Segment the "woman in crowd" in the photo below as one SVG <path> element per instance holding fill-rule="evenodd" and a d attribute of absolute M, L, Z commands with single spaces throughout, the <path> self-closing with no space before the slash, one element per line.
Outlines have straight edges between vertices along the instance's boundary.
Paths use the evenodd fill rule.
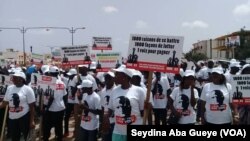
<path fill-rule="evenodd" d="M 202 124 L 213 125 L 231 125 L 235 118 L 232 122 L 232 116 L 233 118 L 237 112 L 236 113 L 237 110 L 233 104 L 232 103 L 232 87 L 228 82 L 227 84 L 226 79 L 221 68 L 213 68 L 211 76 L 211 82 L 204 85 L 201 95 L 201 122 Z"/>
<path fill-rule="evenodd" d="M 181 80 L 180 86 L 175 88 L 172 92 L 169 99 L 170 108 L 174 115 L 178 117 L 179 117 L 178 125 L 179 124 L 195 124 L 196 120 L 196 113 L 194 109 L 195 106 L 198 98 L 199 98 L 198 93 L 198 91 L 194 88 L 195 86 L 195 79 L 194 75 L 195 75 L 194 71 L 190 70 L 186 70 L 186 72 L 184 73 L 182 81 Z"/>
<path fill-rule="evenodd" d="M 19 141 L 21 137 L 21 132 L 23 136 L 26 141 L 29 131 L 29 129 L 35 128 L 34 117 L 35 96 L 33 91 L 31 87 L 25 85 L 26 77 L 24 73 L 22 72 L 15 72 L 12 76 L 12 80 L 14 85 L 12 85 L 8 87 L 3 101 L 0 105 L 0 108 L 3 108 L 9 105 L 9 125 L 11 136 L 12 141 Z"/>

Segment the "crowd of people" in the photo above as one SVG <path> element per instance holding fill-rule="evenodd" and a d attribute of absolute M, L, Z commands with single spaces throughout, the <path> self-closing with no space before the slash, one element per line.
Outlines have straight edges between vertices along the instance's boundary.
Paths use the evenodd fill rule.
<path fill-rule="evenodd" d="M 250 124 L 250 106 L 237 105 L 232 103 L 233 92 L 232 87 L 233 76 L 240 74 L 250 74 L 250 64 L 246 64 L 233 59 L 227 63 L 219 63 L 212 60 L 194 62 L 194 66 L 189 70 L 186 62 L 182 62 L 180 66 L 180 73 L 176 74 L 157 72 L 153 72 L 152 80 L 148 80 L 150 73 L 147 71 L 142 71 L 126 68 L 126 66 L 122 65 L 107 72 L 97 72 L 93 69 L 89 69 L 89 65 L 79 65 L 75 68 L 62 69 L 52 65 L 44 65 L 39 68 L 34 65 L 32 65 L 27 68 L 16 67 L 13 65 L 0 68 L 0 74 L 5 75 L 9 75 L 12 77 L 13 85 L 9 85 L 5 93 L 1 92 L 0 113 L 1 124 L 3 120 L 5 107 L 8 106 L 7 133 L 13 141 L 19 141 L 21 137 L 27 138 L 30 129 L 35 129 L 35 116 L 42 116 L 42 121 L 40 126 L 42 133 L 42 140 L 48 141 L 51 135 L 51 130 L 54 126 L 55 135 L 57 141 L 61 141 L 69 135 L 69 122 L 70 118 L 74 120 L 74 137 L 76 141 L 96 141 L 100 136 L 103 141 L 127 141 L 127 125 L 143 125 L 144 110 L 148 110 L 147 120 L 146 125 L 168 125 L 173 123 L 170 119 L 172 114 L 176 119 L 175 124 L 206 125 L 215 125 Z M 41 101 L 34 91 L 31 86 L 31 78 L 34 73 L 52 77 L 56 79 L 56 89 L 46 92 L 50 94 L 43 96 Z M 146 102 L 148 84 L 151 84 L 150 95 L 149 100 Z M 42 109 L 40 104 L 35 104 L 42 101 Z"/>

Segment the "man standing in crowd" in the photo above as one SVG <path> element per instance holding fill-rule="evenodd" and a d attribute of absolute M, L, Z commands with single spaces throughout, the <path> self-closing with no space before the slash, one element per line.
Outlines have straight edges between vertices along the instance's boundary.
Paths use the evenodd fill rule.
<path fill-rule="evenodd" d="M 48 140 L 50 136 L 50 132 L 52 127 L 55 127 L 55 132 L 57 140 L 58 141 L 62 141 L 63 137 L 63 119 L 65 107 L 64 96 L 66 96 L 66 88 L 64 84 L 61 80 L 61 78 L 57 75 L 59 75 L 59 71 L 58 67 L 54 66 L 52 66 L 49 71 L 51 76 L 57 78 L 56 83 L 56 90 L 48 90 L 50 94 L 48 102 L 48 108 L 47 106 L 48 111 L 46 117 L 47 115 L 47 122 L 45 125 L 44 137 L 44 141 L 48 141 Z"/>

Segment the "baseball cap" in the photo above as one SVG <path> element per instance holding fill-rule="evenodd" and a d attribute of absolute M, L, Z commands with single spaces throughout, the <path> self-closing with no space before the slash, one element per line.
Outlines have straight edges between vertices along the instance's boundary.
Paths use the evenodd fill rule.
<path fill-rule="evenodd" d="M 77 74 L 77 73 L 76 69 L 72 69 L 74 68 L 70 69 L 68 73 L 66 74 L 70 76 L 71 75 L 73 75 Z"/>
<path fill-rule="evenodd" d="M 50 66 L 48 65 L 42 65 L 41 70 L 43 74 L 47 72 L 49 72 L 49 70 Z"/>
<path fill-rule="evenodd" d="M 93 82 L 89 80 L 83 80 L 81 84 L 82 85 L 78 85 L 77 88 L 89 88 L 93 87 Z"/>
<path fill-rule="evenodd" d="M 131 69 L 127 69 L 126 67 L 122 66 L 118 67 L 120 68 L 114 69 L 112 69 L 116 72 L 121 72 L 125 74 L 131 78 L 133 75 L 133 73 Z"/>
<path fill-rule="evenodd" d="M 24 78 L 22 79 L 26 80 L 26 76 L 24 72 L 18 71 L 17 71 L 13 74 L 12 75 L 12 76 Z"/>
<path fill-rule="evenodd" d="M 143 76 L 141 72 L 139 70 L 131 69 L 133 74 L 133 76 L 138 76 L 142 78 Z"/>
<path fill-rule="evenodd" d="M 229 68 L 230 67 L 231 68 L 232 67 L 236 67 L 240 68 L 241 67 L 240 62 L 230 62 Z"/>
<path fill-rule="evenodd" d="M 59 72 L 59 68 L 55 66 L 51 66 L 49 69 L 50 74 L 51 73 L 54 73 Z"/>

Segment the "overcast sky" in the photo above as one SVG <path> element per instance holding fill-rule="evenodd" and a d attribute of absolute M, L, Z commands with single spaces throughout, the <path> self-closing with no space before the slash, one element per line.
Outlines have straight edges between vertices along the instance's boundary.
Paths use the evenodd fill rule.
<path fill-rule="evenodd" d="M 177 36 L 184 36 L 184 44 L 183 51 L 185 52 L 191 49 L 192 44 L 200 40 L 205 40 L 240 30 L 244 25 L 248 31 L 250 27 L 250 0 L 0 0 L 0 27 L 16 27 L 20 28 L 53 26 L 54 27 L 67 27 L 71 28 L 86 27 L 86 30 L 77 30 L 74 36 L 74 44 L 79 45 L 92 44 L 92 36 L 112 37 L 114 50 L 119 51 L 126 55 L 127 53 L 129 38 L 130 34 L 145 34 Z M 50 53 L 50 47 L 71 45 L 71 34 L 66 30 L 59 30 L 52 29 L 48 31 L 43 29 L 29 29 L 25 34 L 26 51 L 30 51 L 30 46 L 33 46 L 33 52 L 40 53 Z M 0 33 L 0 51 L 4 51 L 7 47 L 22 51 L 22 35 L 20 31 L 16 30 L 2 30 Z"/>

